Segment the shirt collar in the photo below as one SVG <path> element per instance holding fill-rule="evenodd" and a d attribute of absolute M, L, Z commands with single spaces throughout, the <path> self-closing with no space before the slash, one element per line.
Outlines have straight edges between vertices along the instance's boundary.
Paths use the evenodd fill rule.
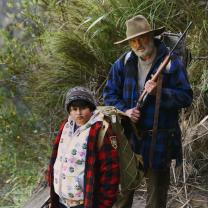
<path fill-rule="evenodd" d="M 90 127 L 95 123 L 99 121 L 103 121 L 104 114 L 103 116 L 102 112 L 101 114 L 99 110 L 95 110 L 93 113 L 93 114 L 88 122 L 83 125 L 79 127 L 78 126 L 79 130 L 83 130 Z M 74 129 L 76 125 L 75 122 L 69 114 L 68 120 L 68 124 L 72 127 L 70 128 Z"/>

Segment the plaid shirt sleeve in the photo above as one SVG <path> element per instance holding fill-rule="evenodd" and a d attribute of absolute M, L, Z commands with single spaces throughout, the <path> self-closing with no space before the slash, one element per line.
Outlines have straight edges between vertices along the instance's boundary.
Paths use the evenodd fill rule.
<path fill-rule="evenodd" d="M 108 79 L 104 88 L 103 95 L 104 100 L 104 104 L 107 106 L 114 106 L 118 109 L 122 111 L 126 111 L 128 108 L 125 103 L 123 97 L 123 87 L 124 77 L 123 73 L 124 69 L 124 65 L 120 58 L 112 66 L 108 76 Z"/>
<path fill-rule="evenodd" d="M 118 194 L 119 174 L 119 170 L 118 151 L 116 147 L 117 146 L 114 146 L 117 141 L 115 136 L 114 135 L 110 126 L 109 125 L 109 129 L 108 129 L 104 138 L 103 145 L 101 149 L 97 154 L 98 162 L 99 163 L 98 167 L 99 169 L 97 173 L 97 178 L 98 182 L 95 195 L 96 204 L 96 208 L 111 208 L 116 200 L 117 192 Z"/>
<path fill-rule="evenodd" d="M 161 103 L 161 107 L 169 109 L 178 109 L 190 106 L 193 98 L 193 93 L 191 88 L 187 77 L 187 73 L 184 67 L 184 66 L 179 58 L 175 58 L 171 60 L 171 63 L 169 73 L 166 73 L 166 75 L 164 78 L 164 85 L 162 91 Z"/>

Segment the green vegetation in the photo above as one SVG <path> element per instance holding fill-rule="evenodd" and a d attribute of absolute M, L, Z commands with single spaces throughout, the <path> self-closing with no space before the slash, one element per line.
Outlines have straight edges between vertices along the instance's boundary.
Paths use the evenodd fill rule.
<path fill-rule="evenodd" d="M 114 46 L 114 42 L 121 39 L 125 36 L 125 20 L 139 13 L 145 15 L 155 27 L 166 26 L 167 30 L 174 32 L 183 31 L 189 21 L 193 21 L 193 25 L 187 36 L 187 44 L 194 58 L 207 56 L 208 40 L 208 29 L 207 6 L 206 1 L 190 0 L 175 0 L 171 1 L 165 0 L 144 0 L 60 0 L 35 0 L 31 1 L 23 0 L 18 3 L 8 2 L 8 8 L 15 8 L 22 12 L 15 15 L 14 21 L 0 32 L 3 45 L 0 49 L 0 130 L 1 134 L 0 141 L 0 183 L 1 187 L 0 194 L 0 207 L 21 207 L 21 203 L 29 196 L 39 180 L 42 168 L 47 164 L 54 132 L 64 115 L 63 104 L 64 95 L 68 87 L 76 85 L 87 85 L 94 93 L 102 105 L 102 91 L 110 66 L 122 52 L 128 50 L 125 45 Z M 204 102 L 208 95 L 208 60 L 193 59 L 187 70 L 196 96 L 192 107 L 183 113 L 183 120 L 188 121 L 183 129 L 184 133 L 187 127 L 194 126 L 208 113 Z M 192 148 L 196 150 L 193 156 L 199 163 L 192 166 L 194 170 L 200 165 L 206 167 L 200 171 L 191 171 L 190 175 L 200 175 L 204 181 L 205 170 L 207 166 L 207 144 L 204 140 L 202 146 L 199 142 Z"/>
<path fill-rule="evenodd" d="M 3 205 L 20 207 L 21 203 L 26 200 L 27 195 L 32 193 L 34 186 L 37 182 L 38 176 L 39 178 L 41 173 L 40 171 L 41 169 L 47 161 L 47 156 L 49 140 L 45 137 L 39 135 L 39 130 L 32 119 L 24 118 L 16 113 L 14 106 L 5 107 L 1 106 L 0 119 L 0 131 L 1 135 L 0 142 L 1 151 L 0 160 L 0 166 L 1 176 L 0 180 L 1 190 L 1 200 L 0 205 L 3 206 Z"/>

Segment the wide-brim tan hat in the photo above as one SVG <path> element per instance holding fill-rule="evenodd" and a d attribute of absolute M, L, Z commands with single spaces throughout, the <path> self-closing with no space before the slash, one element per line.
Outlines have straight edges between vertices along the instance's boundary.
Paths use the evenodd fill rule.
<path fill-rule="evenodd" d="M 163 32 L 165 31 L 165 27 L 161 27 L 157 29 L 152 29 L 149 23 L 145 17 L 141 15 L 138 15 L 126 21 L 126 38 L 120 41 L 113 43 L 115 44 L 119 44 L 134 38 L 145 34 L 153 34 L 153 36 L 155 36 L 159 35 Z"/>

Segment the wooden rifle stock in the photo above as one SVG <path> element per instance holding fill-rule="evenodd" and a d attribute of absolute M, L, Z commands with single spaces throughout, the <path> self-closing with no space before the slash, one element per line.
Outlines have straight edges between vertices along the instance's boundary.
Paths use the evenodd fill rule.
<path fill-rule="evenodd" d="M 162 71 L 166 66 L 169 62 L 170 60 L 170 52 L 165 58 L 158 68 L 155 74 L 152 76 L 151 81 L 152 81 L 156 82 L 160 74 L 161 72 L 162 74 Z M 148 94 L 149 93 L 145 90 L 144 90 L 139 98 L 137 103 L 136 108 L 139 109 L 142 104 L 143 103 L 145 99 Z"/>

